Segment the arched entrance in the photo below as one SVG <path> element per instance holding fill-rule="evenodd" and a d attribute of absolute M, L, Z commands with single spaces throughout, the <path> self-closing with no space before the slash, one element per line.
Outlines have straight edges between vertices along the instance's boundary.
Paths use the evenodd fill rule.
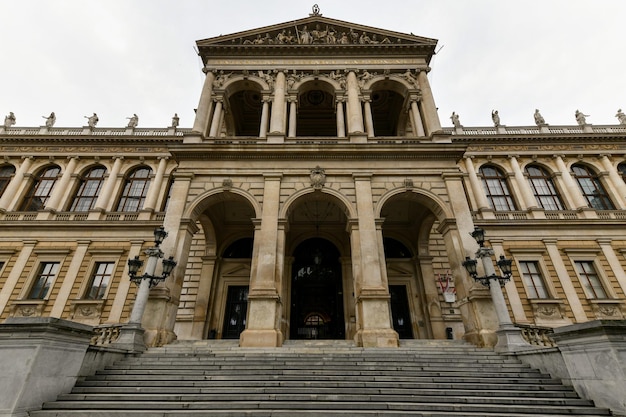
<path fill-rule="evenodd" d="M 294 252 L 291 282 L 291 339 L 345 339 L 345 330 L 341 264 L 339 260 L 339 252 L 335 246 L 327 240 L 320 238 L 311 238 L 298 245 Z"/>

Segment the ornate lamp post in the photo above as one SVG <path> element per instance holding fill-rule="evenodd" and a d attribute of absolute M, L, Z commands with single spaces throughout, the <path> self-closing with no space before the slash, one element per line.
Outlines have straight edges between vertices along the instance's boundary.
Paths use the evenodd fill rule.
<path fill-rule="evenodd" d="M 129 350 L 138 351 L 142 351 L 146 348 L 143 339 L 144 329 L 140 326 L 149 296 L 150 289 L 166 279 L 170 274 L 177 263 L 174 261 L 172 256 L 162 261 L 163 266 L 161 275 L 154 275 L 159 258 L 163 258 L 164 253 L 159 246 L 168 234 L 163 227 L 158 227 L 154 232 L 154 241 L 155 245 L 144 252 L 148 257 L 143 275 L 138 275 L 139 270 L 143 264 L 138 255 L 133 259 L 129 259 L 128 263 L 130 280 L 135 283 L 139 287 L 128 324 L 123 327 L 119 338 L 115 343 L 117 347 Z"/>
<path fill-rule="evenodd" d="M 514 326 L 511 320 L 501 287 L 505 285 L 510 279 L 512 274 L 511 269 L 512 260 L 508 259 L 501 255 L 499 259 L 496 263 L 502 272 L 502 276 L 496 274 L 491 256 L 494 255 L 493 249 L 484 246 L 485 238 L 485 234 L 483 229 L 476 227 L 471 234 L 479 245 L 479 249 L 476 253 L 476 257 L 481 259 L 486 276 L 478 276 L 477 269 L 477 260 L 466 257 L 463 265 L 474 280 L 489 288 L 499 323 L 498 331 L 496 332 L 498 339 L 495 349 L 498 352 L 512 352 L 531 348 L 531 345 L 524 340 L 520 329 Z M 491 285 L 493 281 L 499 285 Z"/>

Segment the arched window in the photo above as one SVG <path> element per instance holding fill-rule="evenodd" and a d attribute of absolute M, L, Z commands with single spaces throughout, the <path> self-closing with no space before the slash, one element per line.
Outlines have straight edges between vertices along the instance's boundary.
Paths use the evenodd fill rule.
<path fill-rule="evenodd" d="M 505 174 L 498 168 L 491 166 L 484 166 L 480 168 L 484 189 L 491 208 L 496 211 L 509 211 L 516 210 L 515 204 L 511 196 Z"/>
<path fill-rule="evenodd" d="M 538 166 L 528 166 L 526 169 L 528 179 L 534 195 L 539 205 L 546 210 L 563 210 L 564 208 L 562 201 L 553 183 L 552 179 L 546 171 L 546 170 Z"/>
<path fill-rule="evenodd" d="M 132 212 L 139 211 L 143 206 L 147 193 L 150 182 L 151 169 L 147 167 L 140 167 L 131 172 L 126 179 L 121 197 L 120 198 L 116 211 Z"/>
<path fill-rule="evenodd" d="M 617 168 L 625 183 L 626 181 L 626 162 L 619 163 Z"/>
<path fill-rule="evenodd" d="M 0 169 L 0 196 L 2 196 L 8 185 L 13 177 L 15 173 L 15 167 L 11 165 L 3 165 Z"/>
<path fill-rule="evenodd" d="M 30 188 L 21 206 L 20 210 L 25 211 L 35 211 L 42 210 L 45 206 L 50 197 L 53 188 L 60 175 L 60 167 L 54 165 L 43 169 L 35 176 Z"/>
<path fill-rule="evenodd" d="M 168 208 L 170 202 L 172 189 L 173 189 L 174 181 L 174 177 L 170 175 L 170 179 L 168 182 L 165 199 L 164 200 L 162 206 L 162 212 L 166 212 Z"/>
<path fill-rule="evenodd" d="M 102 166 L 96 166 L 87 171 L 85 174 L 80 177 L 80 184 L 77 192 L 72 201 L 70 211 L 88 211 L 94 207 L 105 178 L 104 177 L 107 169 Z"/>
<path fill-rule="evenodd" d="M 608 196 L 597 175 L 585 166 L 580 164 L 572 165 L 572 171 L 577 181 L 579 186 L 589 205 L 591 207 L 597 210 L 611 210 L 615 208 Z"/>

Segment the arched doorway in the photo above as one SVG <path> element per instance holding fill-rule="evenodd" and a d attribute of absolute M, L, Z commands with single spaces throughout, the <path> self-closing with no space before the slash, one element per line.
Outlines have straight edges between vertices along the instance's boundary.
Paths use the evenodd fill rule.
<path fill-rule="evenodd" d="M 299 244 L 293 254 L 294 259 L 293 263 L 291 281 L 291 339 L 345 339 L 345 334 L 341 264 L 339 260 L 340 253 L 333 244 L 324 238 L 311 238 Z"/>

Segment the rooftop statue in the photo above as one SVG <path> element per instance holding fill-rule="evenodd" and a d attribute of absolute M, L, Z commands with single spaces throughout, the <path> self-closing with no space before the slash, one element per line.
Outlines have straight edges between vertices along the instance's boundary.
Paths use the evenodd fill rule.
<path fill-rule="evenodd" d="M 128 117 L 129 121 L 127 127 L 132 128 L 133 128 L 137 127 L 138 123 L 138 118 L 137 114 L 133 114 L 133 116 L 132 117 Z"/>
<path fill-rule="evenodd" d="M 626 125 L 626 114 L 621 110 L 623 109 L 618 109 L 615 117 L 616 117 L 621 125 Z"/>
<path fill-rule="evenodd" d="M 9 115 L 5 116 L 4 125 L 5 128 L 8 128 L 16 124 L 16 118 L 13 112 L 10 112 Z"/>
<path fill-rule="evenodd" d="M 578 110 L 576 110 L 575 115 L 576 120 L 579 125 L 582 126 L 586 125 L 587 124 L 586 119 L 586 117 L 589 117 L 589 115 L 586 115 L 581 112 Z"/>
<path fill-rule="evenodd" d="M 45 120 L 46 118 L 45 126 L 49 128 L 54 126 L 54 125 L 56 121 L 56 116 L 54 112 L 50 112 L 52 113 L 48 116 L 42 116 Z"/>
<path fill-rule="evenodd" d="M 171 128 L 172 127 L 178 127 L 179 125 L 179 118 L 176 112 L 172 118 Z"/>
<path fill-rule="evenodd" d="M 540 113 L 538 109 L 535 109 L 534 118 L 535 122 L 537 126 L 541 126 L 546 125 L 545 120 L 541 114 Z"/>
<path fill-rule="evenodd" d="M 451 120 L 455 128 L 461 128 L 462 126 L 460 122 L 459 115 L 457 114 L 453 111 L 451 116 L 450 117 Z"/>
<path fill-rule="evenodd" d="M 94 114 L 91 116 L 83 116 L 88 119 L 88 126 L 92 128 L 95 128 L 99 120 L 99 119 L 96 113 L 92 113 Z"/>
<path fill-rule="evenodd" d="M 499 127 L 501 124 L 500 117 L 498 113 L 498 110 L 492 110 L 492 112 L 491 116 L 495 127 Z"/>

